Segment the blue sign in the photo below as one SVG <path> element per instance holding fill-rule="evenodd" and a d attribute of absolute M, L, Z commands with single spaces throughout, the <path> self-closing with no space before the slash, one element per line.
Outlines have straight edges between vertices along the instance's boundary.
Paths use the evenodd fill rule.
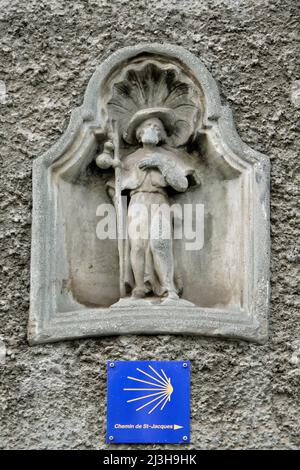
<path fill-rule="evenodd" d="M 189 443 L 190 439 L 190 361 L 110 361 L 108 365 L 107 390 L 107 443 Z"/>

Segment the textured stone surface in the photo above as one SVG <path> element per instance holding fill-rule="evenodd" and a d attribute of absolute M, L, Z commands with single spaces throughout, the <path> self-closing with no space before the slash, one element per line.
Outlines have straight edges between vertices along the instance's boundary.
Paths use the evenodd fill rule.
<path fill-rule="evenodd" d="M 298 99 L 299 61 L 297 31 L 299 12 L 293 0 L 267 1 L 158 1 L 148 5 L 143 1 L 37 1 L 19 2 L 2 0 L 0 35 L 1 91 L 0 164 L 1 224 L 0 333 L 6 355 L 0 366 L 0 448 L 69 448 L 84 449 L 105 448 L 105 359 L 190 359 L 192 363 L 192 448 L 231 448 L 299 449 L 299 379 L 300 375 L 299 296 L 297 288 L 300 254 L 296 245 L 299 238 L 299 220 L 295 203 L 299 197 L 299 176 L 297 172 L 297 128 L 300 116 Z M 272 333 L 269 342 L 263 346 L 234 341 L 175 336 L 103 338 L 29 347 L 26 341 L 26 328 L 28 316 L 31 194 L 31 161 L 50 147 L 66 128 L 70 111 L 82 102 L 84 90 L 96 66 L 113 50 L 142 41 L 172 42 L 182 45 L 201 58 L 220 85 L 222 97 L 230 103 L 241 138 L 252 147 L 271 156 L 272 288 L 270 320 Z"/>

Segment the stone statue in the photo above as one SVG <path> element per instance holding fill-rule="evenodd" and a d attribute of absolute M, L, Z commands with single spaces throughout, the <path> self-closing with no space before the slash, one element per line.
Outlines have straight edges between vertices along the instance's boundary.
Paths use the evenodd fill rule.
<path fill-rule="evenodd" d="M 31 345 L 74 338 L 129 334 L 193 334 L 244 339 L 263 343 L 268 337 L 269 268 L 269 158 L 248 147 L 237 135 L 230 109 L 220 98 L 216 83 L 200 59 L 179 46 L 164 44 L 139 44 L 116 51 L 97 67 L 87 87 L 83 104 L 72 111 L 70 123 L 61 139 L 33 164 L 33 205 L 30 315 L 28 337 Z"/>
<path fill-rule="evenodd" d="M 121 172 L 120 195 L 128 194 L 129 202 L 127 213 L 127 226 L 139 226 L 139 237 L 129 232 L 124 249 L 118 251 L 122 259 L 119 264 L 124 266 L 122 284 L 131 290 L 131 299 L 141 299 L 148 295 L 165 299 L 165 303 L 178 300 L 183 288 L 178 267 L 175 259 L 173 245 L 173 217 L 165 207 L 170 207 L 169 193 L 181 193 L 187 191 L 190 185 L 195 183 L 197 179 L 192 163 L 184 151 L 175 151 L 174 147 L 166 145 L 176 131 L 177 118 L 176 109 L 180 104 L 194 111 L 193 105 L 187 102 L 188 87 L 175 81 L 166 92 L 167 97 L 172 94 L 175 105 L 175 109 L 158 102 L 164 90 L 163 82 L 157 83 L 158 91 L 155 87 L 155 83 L 152 79 L 154 70 L 159 76 L 159 72 L 152 64 L 147 70 L 143 70 L 143 83 L 140 75 L 135 75 L 140 81 L 140 87 L 145 95 L 151 95 L 156 97 L 155 107 L 146 107 L 144 102 L 137 104 L 136 108 L 142 107 L 129 117 L 123 131 L 124 141 L 138 148 L 121 159 L 114 157 L 115 146 L 111 140 L 106 141 L 103 152 L 95 158 L 97 166 L 101 169 L 118 168 Z M 115 191 L 116 187 L 116 176 L 107 182 L 108 191 L 117 206 Z M 132 91 L 132 82 L 127 87 Z M 150 93 L 149 81 L 152 88 Z M 128 109 L 127 103 L 123 106 Z"/>

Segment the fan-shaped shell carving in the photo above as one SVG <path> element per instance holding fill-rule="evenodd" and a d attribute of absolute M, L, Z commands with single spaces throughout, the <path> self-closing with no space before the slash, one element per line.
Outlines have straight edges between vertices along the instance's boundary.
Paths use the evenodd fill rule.
<path fill-rule="evenodd" d="M 171 129 L 167 129 L 169 145 L 176 146 L 184 145 L 193 133 L 200 117 L 200 100 L 194 83 L 179 70 L 176 66 L 165 65 L 149 60 L 146 64 L 127 67 L 119 77 L 113 83 L 111 89 L 111 94 L 108 103 L 108 111 L 109 117 L 118 121 L 120 130 L 126 141 L 132 143 L 132 136 L 127 134 L 128 125 L 139 111 L 144 110 L 147 116 L 147 109 L 151 115 L 151 109 L 162 110 L 162 115 L 168 113 L 172 114 L 174 123 Z"/>

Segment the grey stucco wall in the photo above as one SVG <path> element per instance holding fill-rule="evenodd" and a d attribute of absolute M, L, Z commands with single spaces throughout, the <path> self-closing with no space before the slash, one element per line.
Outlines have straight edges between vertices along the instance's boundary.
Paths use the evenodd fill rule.
<path fill-rule="evenodd" d="M 192 399 L 191 403 L 192 449 L 299 449 L 299 389 L 300 367 L 299 306 L 299 220 L 296 203 L 299 198 L 299 174 L 297 170 L 297 128 L 300 116 L 299 45 L 297 34 L 299 11 L 295 1 L 239 0 L 174 0 L 150 2 L 134 0 L 75 0 L 71 2 L 35 0 L 0 0 L 0 167 L 0 238 L 1 242 L 0 261 L 0 449 L 104 449 L 105 432 L 106 359 L 190 359 L 192 363 Z M 233 341 L 177 336 L 121 336 L 29 347 L 26 340 L 29 299 L 31 199 L 31 168 L 33 159 L 48 149 L 66 128 L 71 109 L 82 103 L 84 90 L 96 66 L 115 49 L 145 41 L 177 43 L 201 58 L 219 84 L 222 97 L 231 105 L 240 135 L 251 147 L 270 155 L 272 167 L 271 176 L 272 268 L 271 282 L 270 341 L 264 346 Z"/>

